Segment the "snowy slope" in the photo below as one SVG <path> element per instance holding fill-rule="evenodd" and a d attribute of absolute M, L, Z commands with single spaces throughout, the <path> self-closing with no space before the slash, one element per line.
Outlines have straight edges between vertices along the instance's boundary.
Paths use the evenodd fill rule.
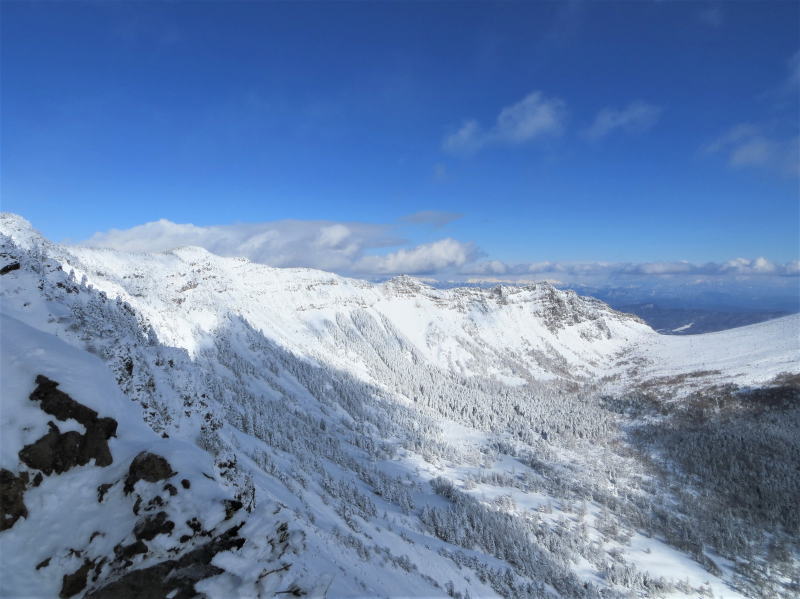
<path fill-rule="evenodd" d="M 608 366 L 609 357 L 643 335 L 653 334 L 638 318 L 616 312 L 604 304 L 543 283 L 524 288 L 500 287 L 490 290 L 470 288 L 437 291 L 410 277 L 399 277 L 380 286 L 311 269 L 275 269 L 241 259 L 217 257 L 200 248 L 190 247 L 153 255 L 131 255 L 108 250 L 48 246 L 48 251 L 64 268 L 110 296 L 122 298 L 144 316 L 154 328 L 161 342 L 195 353 L 230 313 L 240 316 L 254 328 L 290 350 L 351 370 L 357 359 L 350 343 L 375 343 L 385 336 L 400 337 L 424 360 L 440 368 L 466 375 L 491 375 L 521 383 L 528 379 L 571 378 L 598 374 Z M 6 216 L 2 228 L 21 246 L 42 244 L 27 224 Z M 377 327 L 375 331 L 354 330 L 353 318 L 371 318 Z M 380 338 L 368 338 L 369 332 Z"/>
<path fill-rule="evenodd" d="M 224 532 L 225 499 L 242 500 L 230 523 L 243 522 L 241 547 L 219 551 L 210 563 L 217 569 L 191 587 L 212 597 L 268 597 L 288 591 L 326 597 L 551 597 L 694 596 L 712 589 L 716 597 L 738 597 L 745 575 L 734 571 L 734 561 L 701 549 L 706 539 L 687 541 L 697 523 L 671 513 L 677 502 L 633 453 L 616 451 L 622 440 L 617 414 L 607 410 L 603 393 L 683 375 L 676 384 L 767 383 L 782 371 L 798 372 L 797 317 L 694 338 L 661 336 L 634 317 L 616 312 L 603 303 L 542 284 L 521 288 L 436 290 L 405 276 L 377 285 L 308 269 L 276 269 L 187 247 L 160 254 L 132 254 L 51 244 L 15 215 L 1 215 L 0 226 L 0 312 L 2 316 L 2 466 L 17 477 L 30 470 L 24 496 L 30 514 L 0 534 L 2 556 L 23 545 L 14 560 L 3 560 L 11 596 L 23 588 L 23 576 L 37 577 L 40 596 L 56 596 L 65 576 L 90 560 L 99 571 L 87 581 L 88 596 L 122 580 L 132 571 L 182 559 L 199 541 L 183 548 L 181 524 L 197 516 L 214 539 Z M 20 462 L 19 449 L 47 433 L 47 416 L 28 399 L 39 373 L 53 379 L 74 399 L 119 423 L 118 436 L 108 440 L 114 462 L 104 467 L 81 465 L 32 485 L 35 472 Z M 176 529 L 147 541 L 148 553 L 114 563 L 114 546 L 133 542 L 135 499 L 120 488 L 133 459 L 144 448 L 164 456 L 192 490 L 167 496 L 160 485 L 140 492 L 158 493 Z M 81 541 L 78 548 L 49 496 L 63 495 L 74 509 Z M 103 504 L 85 501 L 103 482 L 115 483 Z M 46 553 L 55 555 L 51 572 L 34 569 Z M 701 368 L 720 372 L 703 377 L 685 376 Z M 58 422 L 62 434 L 82 425 Z M 99 525 L 117 519 L 118 528 Z"/>
<path fill-rule="evenodd" d="M 157 343 L 153 329 L 128 306 L 66 275 L 59 260 L 61 249 L 31 235 L 29 243 L 3 243 L 4 266 L 21 264 L 2 275 L 2 395 L 3 463 L 17 480 L 24 476 L 24 498 L 28 513 L 0 534 L 4 571 L 1 596 L 30 596 L 26 578 L 44 576 L 35 568 L 43 551 L 55 555 L 51 572 L 31 596 L 58 596 L 66 575 L 79 572 L 88 559 L 95 565 L 134 543 L 136 497 L 123 495 L 121 482 L 135 453 L 117 451 L 111 439 L 114 465 L 98 473 L 87 464 L 63 474 L 46 476 L 40 486 L 34 486 L 35 474 L 17 457 L 22 445 L 47 431 L 46 414 L 40 414 L 36 429 L 24 417 L 37 372 L 52 376 L 67 392 L 104 416 L 111 413 L 146 436 L 136 444 L 162 453 L 178 473 L 169 480 L 187 478 L 192 490 L 209 486 L 207 475 L 216 481 L 218 497 L 201 494 L 188 509 L 166 510 L 176 532 L 157 536 L 149 553 L 90 575 L 78 594 L 103 597 L 105 585 L 120 584 L 130 572 L 150 571 L 166 561 L 183 559 L 175 539 L 191 533 L 189 553 L 195 548 L 194 533 L 178 523 L 198 518 L 204 539 L 227 530 L 216 521 L 226 516 L 224 497 L 252 498 L 254 512 L 236 517 L 247 524 L 237 533 L 246 540 L 242 547 L 214 555 L 211 565 L 219 570 L 193 586 L 212 597 L 279 597 L 290 591 L 298 596 L 373 597 L 400 588 L 406 596 L 430 597 L 444 594 L 445 582 L 487 597 L 496 595 L 484 582 L 463 575 L 455 562 L 437 555 L 442 542 L 407 525 L 409 509 L 418 493 L 413 461 L 394 463 L 387 473 L 371 464 L 395 450 L 384 447 L 376 429 L 358 432 L 352 416 L 334 404 L 323 404 L 306 389 L 313 383 L 324 385 L 323 392 L 341 396 L 348 381 L 337 376 L 327 384 L 312 364 L 296 363 L 302 383 L 285 369 L 297 360 L 256 334 L 246 323 L 227 314 L 224 340 L 216 330 L 218 347 L 202 347 L 190 358 L 187 351 Z M 52 497 L 63 493 L 71 504 L 85 503 L 85 509 L 74 511 L 84 527 L 103 534 L 109 542 L 76 539 L 71 528 L 52 525 L 61 514 Z M 114 482 L 109 508 L 96 507 L 99 483 Z M 32 531 L 51 540 L 29 547 L 22 539 Z M 119 529 L 109 530 L 102 522 L 118 519 Z M 21 369 L 19 356 L 31 356 L 29 367 Z M 159 485 L 159 500 L 174 505 Z M 78 384 L 83 380 L 97 381 L 97 389 Z M 486 561 L 496 566 L 503 563 L 489 556 Z M 402 422 L 385 427 L 388 435 Z M 414 426 L 429 426 L 421 416 Z M 177 469 L 188 460 L 193 469 Z M 20 378 L 6 374 L 20 369 Z"/>
<path fill-rule="evenodd" d="M 110 250 L 60 247 L 49 244 L 16 217 L 4 216 L 3 228 L 19 245 L 44 245 L 63 268 L 96 288 L 133 306 L 153 327 L 161 342 L 195 354 L 231 314 L 242 317 L 249 325 L 288 350 L 349 370 L 360 367 L 359 350 L 352 345 L 372 345 L 391 335 L 409 345 L 407 360 L 413 360 L 415 354 L 434 366 L 464 375 L 488 375 L 510 383 L 557 378 L 574 379 L 602 376 L 616 371 L 614 360 L 618 357 L 652 365 L 640 370 L 643 377 L 658 377 L 702 370 L 720 370 L 726 379 L 742 384 L 763 383 L 781 372 L 796 370 L 800 359 L 800 316 L 795 315 L 739 329 L 681 338 L 656 334 L 636 317 L 616 312 L 599 301 L 556 289 L 546 283 L 519 287 L 433 289 L 410 277 L 398 277 L 380 286 L 311 269 L 275 269 L 242 259 L 217 257 L 200 248 L 189 247 L 162 254 L 130 255 Z M 376 331 L 358 330 L 352 319 L 367 316 L 374 320 Z"/>
<path fill-rule="evenodd" d="M 615 371 L 614 360 L 618 356 L 653 365 L 642 369 L 642 376 L 663 376 L 701 370 L 720 370 L 737 383 L 763 382 L 800 362 L 800 321 L 797 315 L 718 333 L 679 338 L 656 334 L 636 317 L 617 313 L 601 302 L 556 289 L 545 283 L 523 287 L 433 289 L 410 277 L 398 277 L 380 286 L 311 269 L 275 269 L 242 259 L 217 257 L 196 246 L 159 254 L 130 255 L 110 250 L 56 247 L 42 239 L 22 220 L 8 215 L 2 220 L 3 230 L 20 245 L 44 246 L 66 271 L 112 297 L 118 297 L 136 309 L 154 329 L 161 342 L 195 354 L 231 314 L 242 317 L 249 325 L 288 350 L 349 370 L 360 367 L 359 349 L 352 346 L 374 344 L 391 335 L 408 344 L 407 360 L 412 361 L 416 355 L 439 368 L 466 375 L 489 375 L 513 384 L 535 379 L 598 377 Z M 373 319 L 375 330 L 360 329 L 352 320 L 365 317 Z"/>
<path fill-rule="evenodd" d="M 644 337 L 637 344 L 636 355 L 644 359 L 647 364 L 638 375 L 643 378 L 670 377 L 693 372 L 712 372 L 705 381 L 730 382 L 744 386 L 749 386 L 766 383 L 782 373 L 795 374 L 800 370 L 800 314 L 794 314 L 764 322 L 723 331 L 691 336 L 672 336 Z"/>
<path fill-rule="evenodd" d="M 212 458 L 192 444 L 160 437 L 144 424 L 140 408 L 123 397 L 102 361 L 5 315 L 0 315 L 0 392 L 2 396 L 0 468 L 22 474 L 33 482 L 23 495 L 26 515 L 0 535 L 0 583 L 4 597 L 65 597 L 68 577 L 91 565 L 71 583 L 76 593 L 93 586 L 99 597 L 105 584 L 136 569 L 152 568 L 203 547 L 244 521 L 241 515 L 226 516 L 226 501 L 233 501 L 235 495 L 215 478 Z M 61 421 L 29 399 L 41 374 L 58 383 L 58 388 L 79 403 L 118 423 L 116 434 L 109 442 L 113 463 L 103 468 L 93 462 L 46 475 L 22 464 L 17 452 L 46 434 L 51 422 L 62 431 L 86 431 L 74 418 Z M 200 576 L 214 579 L 205 583 L 223 587 L 232 583 L 243 589 L 283 590 L 293 582 L 288 571 L 268 581 L 257 579 L 261 571 L 226 573 L 225 560 L 263 564 L 265 569 L 280 563 L 267 539 L 279 537 L 280 515 L 264 506 L 236 532 L 245 541 L 241 548 L 230 547 L 214 556 L 214 564 L 223 566 Z M 123 487 L 134 458 L 144 452 L 167 457 L 173 474 L 157 482 L 138 481 L 127 494 Z M 136 529 L 158 513 L 164 513 L 174 527 L 149 539 Z M 121 558 L 120 548 L 132 547 L 138 540 L 142 544 L 135 554 Z M 200 535 L 188 523 L 193 520 L 204 533 Z M 203 568 L 201 559 L 190 562 L 197 568 Z"/>

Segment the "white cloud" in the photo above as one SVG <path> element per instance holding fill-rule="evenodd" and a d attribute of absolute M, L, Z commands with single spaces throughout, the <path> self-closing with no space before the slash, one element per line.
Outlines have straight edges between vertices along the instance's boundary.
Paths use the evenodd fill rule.
<path fill-rule="evenodd" d="M 329 249 L 340 249 L 343 247 L 351 247 L 352 243 L 344 245 L 351 236 L 352 232 L 347 226 L 338 223 L 327 226 L 320 227 L 319 236 L 314 243 L 318 247 Z"/>
<path fill-rule="evenodd" d="M 369 250 L 399 245 L 404 241 L 396 236 L 389 225 L 358 223 L 339 223 L 328 221 L 310 221 L 286 220 L 262 223 L 204 226 L 176 223 L 164 219 L 124 230 L 113 230 L 96 234 L 81 245 L 109 247 L 125 251 L 163 251 L 186 245 L 200 246 L 217 255 L 246 257 L 254 261 L 280 267 L 295 266 L 306 266 L 334 271 L 346 271 Z"/>
<path fill-rule="evenodd" d="M 653 127 L 659 119 L 662 112 L 662 108 L 640 101 L 636 101 L 621 109 L 605 108 L 598 113 L 593 123 L 585 133 L 586 137 L 593 140 L 598 140 L 618 130 L 630 133 L 642 133 Z"/>
<path fill-rule="evenodd" d="M 264 223 L 206 226 L 176 223 L 163 219 L 128 229 L 98 233 L 80 245 L 111 248 L 132 252 L 157 252 L 188 245 L 200 246 L 217 255 L 245 257 L 253 261 L 279 267 L 311 267 L 353 276 L 374 277 L 399 274 L 428 275 L 448 278 L 475 276 L 527 280 L 557 279 L 567 281 L 644 277 L 652 279 L 685 276 L 739 277 L 744 276 L 800 276 L 800 261 L 779 264 L 762 257 L 733 259 L 726 262 L 697 264 L 684 261 L 662 262 L 566 262 L 548 261 L 509 263 L 497 259 L 480 260 L 483 254 L 474 243 L 447 238 L 411 247 L 404 247 L 406 242 L 394 234 L 393 225 L 348 222 L 284 220 Z M 444 213 L 430 211 L 416 214 L 417 222 L 436 222 L 435 216 L 444 220 Z"/>
<path fill-rule="evenodd" d="M 765 117 L 756 121 L 737 124 L 722 133 L 715 139 L 701 148 L 702 153 L 713 155 L 719 155 L 725 158 L 729 166 L 736 168 L 760 168 L 792 176 L 800 176 L 800 139 L 797 115 L 797 100 L 800 89 L 800 50 L 787 60 L 787 72 L 780 84 L 766 91 L 761 95 L 761 99 L 768 101 L 769 106 Z"/>
<path fill-rule="evenodd" d="M 702 264 L 691 263 L 686 261 L 633 263 L 629 262 L 555 262 L 550 261 L 508 264 L 496 260 L 485 262 L 467 264 L 460 272 L 466 275 L 495 275 L 499 274 L 524 276 L 539 275 L 538 278 L 555 273 L 567 277 L 595 277 L 658 276 L 706 275 L 710 276 L 739 275 L 753 276 L 758 275 L 797 276 L 800 272 L 800 261 L 794 261 L 783 264 L 775 263 L 763 257 L 753 259 L 739 258 L 720 263 L 710 262 Z"/>
<path fill-rule="evenodd" d="M 487 275 L 499 275 L 506 274 L 509 270 L 509 266 L 503 262 L 498 260 L 492 260 L 484 262 L 471 264 L 464 270 L 464 274 Z"/>
<path fill-rule="evenodd" d="M 769 162 L 775 151 L 774 144 L 768 140 L 762 137 L 755 137 L 746 140 L 742 143 L 731 148 L 729 160 L 732 166 L 756 166 L 763 165 Z"/>
<path fill-rule="evenodd" d="M 738 258 L 729 261 L 720 266 L 721 273 L 732 272 L 740 274 L 793 274 L 792 262 L 782 266 L 774 263 L 762 257 L 754 259 Z"/>
<path fill-rule="evenodd" d="M 384 255 L 370 255 L 370 251 L 405 244 L 404 240 L 394 235 L 392 225 L 289 220 L 262 223 L 210 226 L 176 223 L 163 219 L 128 229 L 98 233 L 80 245 L 96 247 L 107 247 L 130 252 L 158 252 L 189 245 L 200 246 L 217 255 L 245 257 L 253 261 L 279 267 L 308 267 L 343 273 L 367 276 L 389 274 L 425 274 L 461 267 L 479 255 L 473 243 L 465 243 L 448 238 L 410 248 L 402 248 Z M 448 222 L 461 215 L 427 210 L 410 216 L 411 222 L 436 224 Z"/>
<path fill-rule="evenodd" d="M 501 110 L 493 126 L 485 130 L 475 119 L 468 120 L 456 131 L 444 138 L 443 149 L 453 153 L 472 153 L 488 145 L 519 145 L 547 135 L 557 135 L 562 132 L 566 114 L 564 102 L 557 98 L 547 98 L 540 92 L 534 91 L 520 101 Z"/>
<path fill-rule="evenodd" d="M 702 150 L 707 154 L 717 154 L 725 156 L 729 165 L 734 168 L 745 167 L 759 167 L 771 169 L 787 174 L 800 174 L 800 139 L 796 137 L 783 138 L 768 133 L 765 127 L 749 123 L 743 123 L 733 127 L 705 146 Z"/>
<path fill-rule="evenodd" d="M 463 266 L 474 259 L 479 253 L 474 244 L 461 242 L 451 238 L 447 238 L 432 243 L 420 245 L 410 249 L 401 249 L 383 256 L 365 256 L 354 266 L 357 272 L 376 274 L 431 274 Z"/>
<path fill-rule="evenodd" d="M 468 120 L 458 130 L 446 137 L 443 143 L 443 149 L 453 153 L 469 153 L 477 150 L 485 143 L 486 135 L 481 130 L 480 126 L 476 120 Z"/>
<path fill-rule="evenodd" d="M 497 141 L 514 144 L 523 143 L 542 135 L 549 134 L 557 134 L 561 132 L 565 115 L 564 104 L 561 100 L 545 98 L 540 92 L 533 92 L 519 102 L 503 109 L 497 117 L 497 122 L 491 136 L 495 137 Z"/>

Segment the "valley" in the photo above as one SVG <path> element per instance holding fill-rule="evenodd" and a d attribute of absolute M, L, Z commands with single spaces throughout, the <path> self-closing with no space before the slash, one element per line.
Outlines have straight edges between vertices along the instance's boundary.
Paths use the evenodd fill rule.
<path fill-rule="evenodd" d="M 2 450 L 4 531 L 0 532 L 4 589 L 11 596 L 388 597 L 794 597 L 800 589 L 800 525 L 794 503 L 800 492 L 800 315 L 792 315 L 729 330 L 690 336 L 660 335 L 636 316 L 614 310 L 602 302 L 541 283 L 520 287 L 436 289 L 405 275 L 378 285 L 311 269 L 274 268 L 190 246 L 162 253 L 140 254 L 53 244 L 17 215 L 0 216 L 0 333 L 2 337 Z M 91 428 L 72 417 L 58 418 L 31 399 L 44 375 L 73 400 L 118 424 L 107 440 L 112 462 L 91 458 L 48 471 L 20 459 L 47 434 L 88 436 Z M 155 480 L 131 478 L 140 455 L 149 453 L 168 462 Z M 143 590 L 133 583 L 145 571 L 152 585 Z"/>

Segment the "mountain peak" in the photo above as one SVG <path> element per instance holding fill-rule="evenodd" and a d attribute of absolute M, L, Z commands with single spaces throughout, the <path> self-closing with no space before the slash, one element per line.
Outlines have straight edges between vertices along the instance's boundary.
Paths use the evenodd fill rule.
<path fill-rule="evenodd" d="M 200 246 L 192 245 L 187 245 L 185 246 L 180 246 L 167 251 L 164 253 L 173 255 L 179 258 L 183 261 L 190 262 L 202 260 L 207 260 L 210 258 L 216 258 L 220 257 Z"/>
<path fill-rule="evenodd" d="M 432 289 L 421 280 L 406 274 L 402 274 L 391 278 L 383 283 L 384 287 L 406 294 L 411 294 L 416 293 L 425 289 Z"/>
<path fill-rule="evenodd" d="M 0 233 L 10 237 L 18 246 L 28 249 L 32 247 L 48 243 L 42 235 L 34 228 L 30 222 L 21 216 L 10 212 L 0 212 Z"/>

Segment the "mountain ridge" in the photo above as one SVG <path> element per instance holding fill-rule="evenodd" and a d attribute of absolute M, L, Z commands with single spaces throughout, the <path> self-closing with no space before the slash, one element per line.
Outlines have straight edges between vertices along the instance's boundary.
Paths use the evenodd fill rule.
<path fill-rule="evenodd" d="M 181 585 L 210 597 L 278 597 L 290 590 L 316 597 L 555 597 L 692 596 L 713 591 L 717 597 L 751 596 L 766 583 L 777 596 L 791 597 L 792 589 L 781 581 L 799 565 L 788 540 L 798 526 L 788 500 L 800 484 L 792 470 L 794 410 L 780 398 L 793 393 L 777 376 L 798 364 L 795 316 L 713 336 L 667 337 L 597 301 L 542 285 L 527 288 L 439 291 L 407 277 L 377 285 L 308 269 L 277 269 L 190 249 L 151 255 L 58 246 L 38 236 L 21 218 L 0 216 L 0 266 L 19 265 L 0 277 L 4 369 L 3 386 L 2 429 L 31 437 L 3 446 L 3 467 L 22 484 L 28 515 L 0 535 L 1 554 L 23 543 L 18 533 L 54 520 L 33 483 L 37 473 L 18 459 L 19 446 L 48 431 L 42 414 L 27 434 L 20 425 L 36 375 L 43 373 L 104 417 L 110 408 L 89 385 L 83 390 L 68 366 L 74 351 L 93 363 L 93 375 L 117 387 L 114 399 L 134 405 L 118 426 L 135 425 L 139 448 L 156 447 L 169 462 L 178 443 L 209 465 L 204 471 L 219 487 L 214 496 L 186 492 L 196 507 L 186 511 L 162 487 L 141 487 L 142 501 L 163 502 L 166 517 L 147 525 L 156 510 L 126 517 L 131 526 L 158 527 L 126 560 L 115 560 L 111 546 L 130 547 L 130 530 L 105 526 L 88 509 L 84 517 L 109 540 L 103 544 L 60 531 L 47 546 L 53 570 L 37 575 L 41 551 L 19 553 L 12 591 L 38 575 L 47 596 L 91 561 L 93 570 L 77 597 L 128 583 L 137 572 L 159 572 L 165 585 L 187 560 L 198 560 L 209 579 L 183 580 Z M 683 431 L 699 409 L 708 423 L 726 417 L 720 396 L 740 414 L 752 409 L 745 391 L 759 388 L 781 413 L 757 412 L 758 436 L 741 451 L 760 457 L 762 439 L 774 435 L 775 444 L 763 464 L 777 478 L 764 490 L 775 509 L 763 506 L 750 479 L 724 474 L 747 511 L 683 474 L 683 447 L 693 447 L 703 464 L 717 464 L 720 439 Z M 182 542 L 179 528 L 199 510 L 218 515 L 222 497 L 255 507 L 234 516 L 246 524 L 235 543 L 214 555 L 196 553 L 197 541 Z M 295 539 L 278 564 L 282 576 L 253 579 L 254 562 L 263 550 L 263 534 L 282 536 L 280 519 L 268 515 L 272 509 L 289 516 L 285 533 Z M 70 481 L 95 489 L 102 467 L 91 463 L 45 477 L 44 488 L 56 493 Z M 114 463 L 103 484 L 121 484 L 133 455 L 109 441 Z M 761 558 L 737 562 L 742 556 L 764 555 L 777 541 L 788 553 L 764 571 Z M 132 513 L 134 498 L 119 494 L 104 509 Z M 703 351 L 720 364 L 695 373 Z M 750 549 L 744 550 L 732 530 L 748 530 Z M 16 367 L 16 355 L 24 354 L 31 363 Z M 213 537 L 226 531 L 210 520 Z M 671 431 L 695 435 L 691 444 Z M 55 355 L 47 369 L 40 356 Z M 697 493 L 711 498 L 698 505 Z"/>

